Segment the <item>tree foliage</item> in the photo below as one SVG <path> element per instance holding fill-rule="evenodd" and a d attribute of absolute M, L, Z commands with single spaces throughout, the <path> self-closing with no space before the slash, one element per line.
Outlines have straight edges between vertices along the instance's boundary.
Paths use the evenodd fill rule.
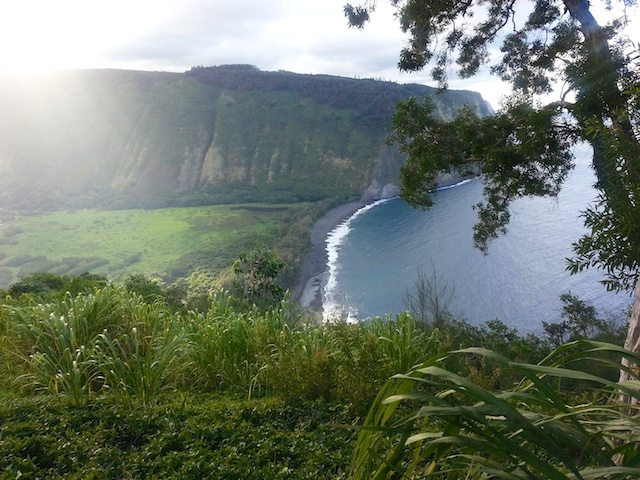
<path fill-rule="evenodd" d="M 284 298 L 285 290 L 277 282 L 281 271 L 286 265 L 278 259 L 274 251 L 261 248 L 257 248 L 249 252 L 241 254 L 232 266 L 236 276 L 233 282 L 236 295 L 250 306 L 255 305 L 263 307 L 276 304 Z"/>
<path fill-rule="evenodd" d="M 395 117 L 393 141 L 397 141 L 408 158 L 402 177 L 403 196 L 412 206 L 429 207 L 436 173 L 475 165 L 485 183 L 484 200 L 477 207 L 479 219 L 475 232 L 475 243 L 486 250 L 486 242 L 504 232 L 509 220 L 509 204 L 516 198 L 533 195 L 556 195 L 573 163 L 571 148 L 577 141 L 588 141 L 593 147 L 593 166 L 597 177 L 598 203 L 585 212 L 585 223 L 592 230 L 575 245 L 576 255 L 571 264 L 572 272 L 593 266 L 605 269 L 609 288 L 631 289 L 637 280 L 640 261 L 640 208 L 637 202 L 640 194 L 640 153 L 638 119 L 638 56 L 632 45 L 619 34 L 627 19 L 623 18 L 604 26 L 597 24 L 587 0 L 540 0 L 524 3 L 507 0 L 471 1 L 431 0 L 391 0 L 402 29 L 409 37 L 408 44 L 400 53 L 398 65 L 402 71 L 417 71 L 431 65 L 431 76 L 444 90 L 454 64 L 460 77 L 469 78 L 489 63 L 491 72 L 511 85 L 514 92 L 495 117 L 482 118 L 464 110 L 454 122 L 446 123 L 433 119 L 431 105 L 410 100 L 399 103 Z M 344 11 L 351 25 L 362 28 L 376 4 L 370 1 L 355 7 L 348 4 Z M 543 106 L 539 101 L 558 85 L 563 85 L 559 100 Z M 499 44 L 500 56 L 490 55 L 493 44 Z M 625 7 L 634 4 L 634 0 L 621 0 Z"/>
<path fill-rule="evenodd" d="M 587 338 L 596 338 L 596 335 L 605 331 L 607 326 L 605 321 L 597 317 L 597 313 L 595 307 L 589 304 L 584 300 L 577 297 L 569 293 L 560 295 L 560 299 L 564 304 L 561 310 L 562 321 L 551 323 L 542 321 L 545 334 L 550 344 L 557 348 L 562 344 L 572 341 Z"/>
<path fill-rule="evenodd" d="M 432 106 L 428 100 L 419 103 L 413 98 L 398 104 L 394 120 L 395 130 L 389 140 L 398 143 L 409 159 L 401 174 L 403 198 L 415 206 L 428 207 L 432 203 L 431 194 L 436 189 L 436 173 L 455 171 L 465 174 L 478 173 L 483 177 L 485 200 L 477 205 L 479 220 L 474 229 L 474 243 L 481 251 L 486 251 L 488 241 L 505 232 L 510 219 L 509 208 L 511 200 L 528 195 L 556 195 L 572 166 L 570 148 L 576 139 L 575 129 L 569 126 L 558 127 L 559 113 L 552 108 L 536 109 L 521 99 L 517 99 L 504 111 L 492 117 L 482 118 L 468 108 L 463 109 L 452 122 L 443 122 L 432 117 Z"/>

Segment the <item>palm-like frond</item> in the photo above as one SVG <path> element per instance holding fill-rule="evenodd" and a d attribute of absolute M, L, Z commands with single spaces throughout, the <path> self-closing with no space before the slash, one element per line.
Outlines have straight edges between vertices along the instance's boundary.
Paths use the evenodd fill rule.
<path fill-rule="evenodd" d="M 629 404 L 620 404 L 619 393 L 640 398 L 640 385 L 637 372 L 631 381 L 618 383 L 591 373 L 586 366 L 596 363 L 613 364 L 623 356 L 639 367 L 640 358 L 617 346 L 589 341 L 577 341 L 560 347 L 539 364 L 516 363 L 495 352 L 480 348 L 469 348 L 435 356 L 405 375 L 396 375 L 385 384 L 373 405 L 360 433 L 352 460 L 350 475 L 351 479 L 418 478 L 588 479 L 595 478 L 627 479 L 640 478 L 640 412 Z M 441 367 L 447 357 L 470 355 L 483 357 L 520 374 L 523 380 L 507 391 L 494 392 L 480 386 L 463 376 Z M 563 385 L 571 385 L 574 389 L 567 391 Z M 579 403 L 570 401 L 583 398 Z"/>

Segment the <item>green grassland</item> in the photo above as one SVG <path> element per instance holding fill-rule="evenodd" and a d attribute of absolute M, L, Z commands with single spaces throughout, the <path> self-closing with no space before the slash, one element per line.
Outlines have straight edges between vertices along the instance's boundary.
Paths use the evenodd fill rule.
<path fill-rule="evenodd" d="M 182 275 L 197 267 L 207 268 L 218 273 L 231 264 L 238 254 L 257 246 L 273 246 L 291 221 L 309 208 L 308 204 L 254 205 L 228 205 L 150 210 L 120 210 L 112 211 L 90 210 L 61 211 L 33 214 L 15 213 L 4 210 L 0 211 L 0 287 L 6 287 L 20 277 L 42 271 L 71 276 L 88 271 L 113 278 L 138 273 L 154 273 L 169 277 Z"/>

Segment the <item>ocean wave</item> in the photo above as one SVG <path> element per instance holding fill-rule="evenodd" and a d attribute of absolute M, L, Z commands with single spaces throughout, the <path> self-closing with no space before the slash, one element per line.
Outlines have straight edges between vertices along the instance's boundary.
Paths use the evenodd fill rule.
<path fill-rule="evenodd" d="M 349 322 L 356 319 L 358 312 L 354 307 L 346 307 L 349 303 L 347 298 L 343 298 L 338 295 L 338 282 L 337 278 L 340 266 L 339 263 L 339 255 L 340 249 L 351 229 L 351 223 L 358 217 L 369 210 L 377 206 L 398 198 L 400 197 L 391 197 L 375 201 L 366 205 L 359 209 L 352 215 L 333 229 L 327 236 L 326 243 L 328 277 L 322 293 L 322 299 L 323 321 L 326 322 L 337 319 Z M 475 178 L 468 178 L 450 185 L 444 186 L 437 188 L 438 191 L 452 189 L 466 184 L 475 180 Z"/>
<path fill-rule="evenodd" d="M 439 187 L 435 190 L 439 191 L 446 190 L 464 185 L 471 182 L 475 180 L 475 176 L 474 178 L 469 178 L 461 180 L 453 184 L 440 187 Z"/>
<path fill-rule="evenodd" d="M 328 277 L 322 297 L 323 311 L 323 321 L 327 322 L 334 319 L 348 320 L 354 319 L 358 312 L 353 309 L 345 311 L 342 300 L 336 297 L 337 287 L 337 274 L 339 270 L 339 250 L 350 230 L 351 223 L 359 216 L 378 205 L 385 203 L 397 197 L 378 200 L 366 205 L 359 209 L 352 215 L 334 228 L 327 236 L 326 245 L 328 273 Z"/>

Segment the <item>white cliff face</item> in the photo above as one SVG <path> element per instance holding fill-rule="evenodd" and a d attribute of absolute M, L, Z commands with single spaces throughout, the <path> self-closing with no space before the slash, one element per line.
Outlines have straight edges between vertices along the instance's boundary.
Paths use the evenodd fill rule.
<path fill-rule="evenodd" d="M 368 203 L 383 199 L 386 199 L 396 197 L 400 195 L 400 189 L 398 185 L 391 183 L 383 184 L 377 180 L 374 180 L 371 184 L 365 191 L 360 200 L 364 203 Z"/>
<path fill-rule="evenodd" d="M 376 178 L 367 188 L 361 198 L 361 202 L 366 203 L 371 203 L 379 200 L 392 198 L 400 196 L 401 192 L 399 185 L 396 183 L 388 183 L 384 184 L 378 180 Z M 464 175 L 454 172 L 446 172 L 437 176 L 436 181 L 438 188 L 454 185 L 473 176 L 474 175 Z"/>

